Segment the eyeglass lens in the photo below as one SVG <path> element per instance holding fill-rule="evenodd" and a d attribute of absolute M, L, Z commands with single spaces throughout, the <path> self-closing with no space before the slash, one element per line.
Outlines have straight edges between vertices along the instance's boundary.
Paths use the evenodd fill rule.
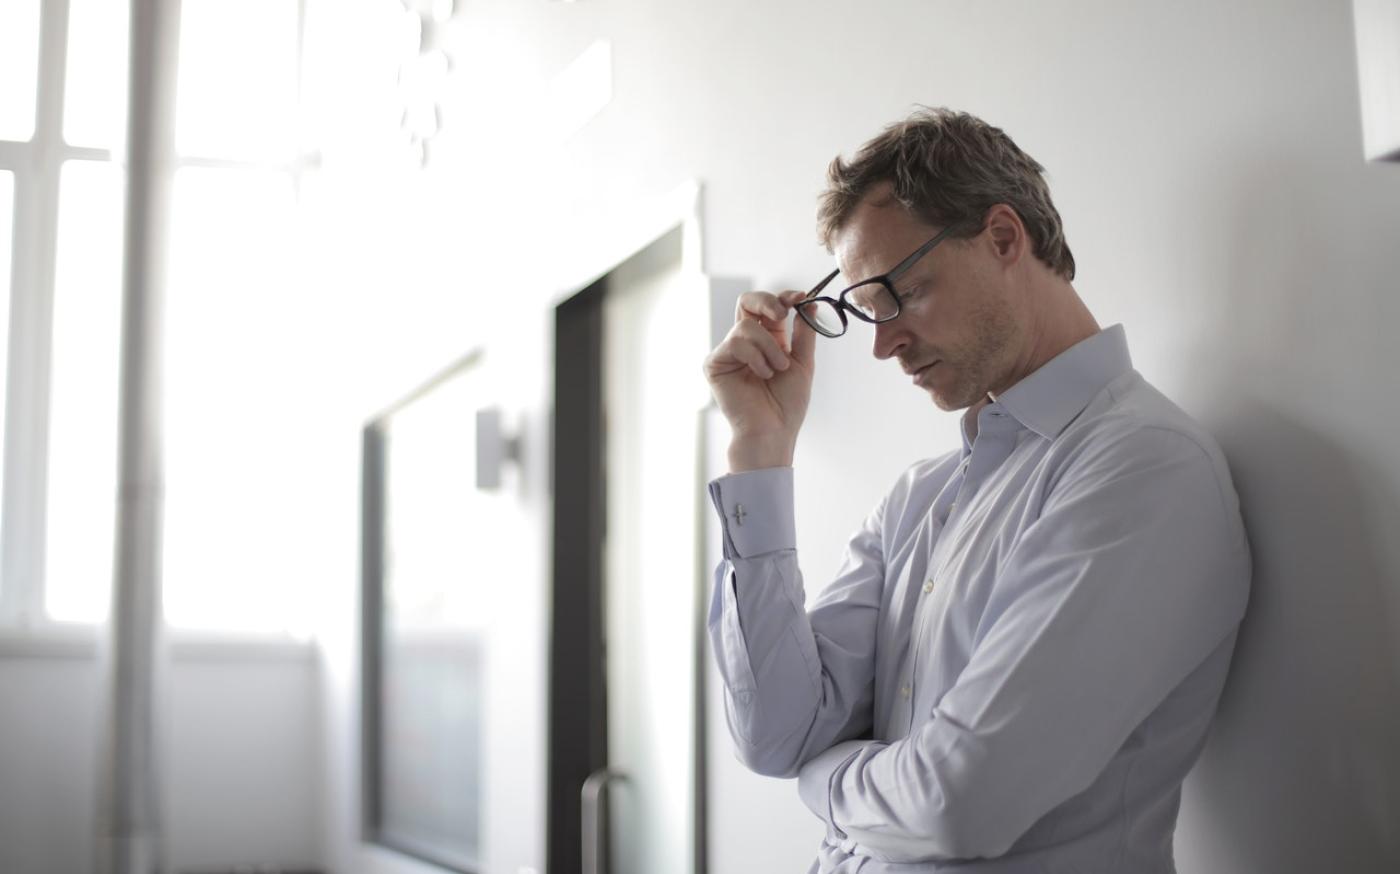
<path fill-rule="evenodd" d="M 830 337 L 840 336 L 846 329 L 837 307 L 829 301 L 817 299 L 801 304 L 800 311 L 812 327 L 818 332 Z"/>
<path fill-rule="evenodd" d="M 871 321 L 883 321 L 893 318 L 898 312 L 898 302 L 887 286 L 879 281 L 871 281 L 852 288 L 844 295 L 847 304 Z"/>
<path fill-rule="evenodd" d="M 870 322 L 883 322 L 894 318 L 899 312 L 898 300 L 886 285 L 878 281 L 870 281 L 850 288 L 844 296 L 844 301 L 857 317 Z M 819 332 L 830 337 L 838 337 L 846 331 L 846 325 L 836 304 L 829 300 L 816 299 L 800 304 L 800 310 L 808 322 Z"/>

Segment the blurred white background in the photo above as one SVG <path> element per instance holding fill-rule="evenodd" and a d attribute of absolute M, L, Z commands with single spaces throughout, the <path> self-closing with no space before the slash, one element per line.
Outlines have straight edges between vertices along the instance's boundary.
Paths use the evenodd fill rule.
<path fill-rule="evenodd" d="M 512 555 L 488 610 L 503 677 L 488 690 L 486 872 L 544 871 L 548 454 L 552 305 L 616 263 L 629 223 L 693 180 L 703 185 L 703 271 L 770 289 L 808 286 L 829 268 L 812 223 L 825 165 L 919 103 L 966 109 L 1001 127 L 1044 166 L 1080 269 L 1076 286 L 1103 326 L 1124 322 L 1137 369 L 1215 432 L 1231 461 L 1256 556 L 1254 596 L 1210 746 L 1186 786 L 1175 849 L 1182 874 L 1388 872 L 1400 867 L 1400 461 L 1391 434 L 1400 423 L 1393 334 L 1400 321 L 1400 165 L 1365 159 L 1352 4 L 1330 0 L 1147 3 L 925 1 L 474 0 L 411 13 L 397 0 L 182 0 L 165 323 L 165 615 L 171 631 L 163 831 L 172 871 L 263 861 L 308 870 L 418 874 L 432 869 L 360 841 L 358 583 L 360 429 L 368 419 L 465 351 L 486 349 L 492 398 L 523 424 L 526 462 L 481 538 L 484 568 Z M 107 617 L 113 548 L 127 10 L 124 0 L 0 0 L 0 366 L 4 367 L 3 513 L 0 517 L 0 872 L 69 874 L 90 863 L 100 714 L 95 626 Z M 835 569 L 844 540 L 905 465 L 956 446 L 955 425 L 854 339 L 821 345 L 817 388 L 797 459 L 799 547 L 810 593 Z M 732 757 L 713 676 L 708 743 L 709 859 L 712 874 L 806 870 L 821 834 L 790 784 L 749 775 Z M 857 467 L 847 461 L 875 422 L 883 447 Z"/>

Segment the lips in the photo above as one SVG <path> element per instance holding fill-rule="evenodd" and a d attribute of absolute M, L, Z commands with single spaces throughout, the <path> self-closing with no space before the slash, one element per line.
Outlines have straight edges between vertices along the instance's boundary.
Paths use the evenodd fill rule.
<path fill-rule="evenodd" d="M 918 383 L 929 370 L 941 361 L 935 361 L 910 373 L 914 382 Z"/>

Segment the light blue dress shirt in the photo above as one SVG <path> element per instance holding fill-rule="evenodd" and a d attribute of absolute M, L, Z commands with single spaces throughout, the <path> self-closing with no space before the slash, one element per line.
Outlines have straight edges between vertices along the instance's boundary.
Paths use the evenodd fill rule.
<path fill-rule="evenodd" d="M 964 417 L 962 449 L 910 467 L 850 540 L 840 571 L 808 609 L 796 553 L 791 467 L 724 475 L 709 485 L 723 528 L 725 561 L 718 567 L 707 625 L 725 687 L 726 715 L 740 760 L 759 774 L 798 778 L 799 797 L 827 826 L 812 872 L 1032 874 L 1155 874 L 1173 871 L 1172 841 L 1183 780 L 1200 753 L 1221 691 L 1248 596 L 1251 562 L 1237 497 L 1223 455 L 1209 434 L 1133 370 L 1122 325 L 1115 325 L 1068 349 L 977 412 L 975 440 Z"/>

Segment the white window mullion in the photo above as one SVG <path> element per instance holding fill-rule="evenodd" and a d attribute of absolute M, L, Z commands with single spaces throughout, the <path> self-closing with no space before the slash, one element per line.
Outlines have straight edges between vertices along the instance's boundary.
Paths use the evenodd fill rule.
<path fill-rule="evenodd" d="M 112 159 L 112 153 L 109 149 L 74 146 L 63 144 L 56 149 L 56 156 L 59 162 L 73 160 L 108 161 Z"/>
<path fill-rule="evenodd" d="M 44 613 L 43 564 L 48 416 L 49 353 L 52 319 L 52 291 L 55 261 L 58 187 L 58 162 L 40 159 L 41 170 L 15 177 L 14 247 L 12 257 L 12 296 L 7 401 L 3 525 L 0 609 L 8 621 L 23 626 L 42 624 Z"/>
<path fill-rule="evenodd" d="M 0 140 L 0 169 L 10 170 L 18 173 L 27 170 L 32 149 L 29 143 L 22 143 Z"/>
<path fill-rule="evenodd" d="M 3 207 L 9 211 L 0 221 L 0 227 L 6 228 L 10 238 L 0 240 L 0 246 L 6 249 L 6 270 L 0 279 L 5 285 L 5 351 L 4 384 L 0 384 L 0 404 L 6 404 L 3 426 L 6 432 L 0 446 L 4 446 L 4 453 L 0 455 L 0 532 L 8 532 L 7 519 L 16 517 L 17 510 L 9 505 L 14 475 L 11 470 L 17 471 L 18 464 L 9 462 L 8 457 L 20 458 L 12 435 L 20 429 L 15 421 L 17 391 L 10 387 L 18 382 L 19 362 L 16 339 L 21 333 L 15 312 L 19 307 L 16 289 L 19 285 L 19 278 L 27 266 L 24 262 L 27 241 L 21 236 L 25 226 L 20 209 L 21 197 L 18 189 L 26 180 L 14 171 L 16 162 L 0 165 L 0 169 L 9 172 L 9 200 Z M 0 627 L 15 625 L 23 613 L 28 589 L 18 585 L 19 574 L 13 572 L 5 557 L 16 553 L 0 541 Z"/>
<path fill-rule="evenodd" d="M 67 48 L 69 0 L 47 0 L 42 4 L 35 134 L 30 144 L 19 144 L 27 154 L 20 154 L 16 169 L 12 299 L 8 369 L 3 526 L 0 552 L 0 617 L 23 627 L 44 624 L 43 547 L 45 540 L 48 405 L 51 330 L 62 137 L 62 114 Z"/>

